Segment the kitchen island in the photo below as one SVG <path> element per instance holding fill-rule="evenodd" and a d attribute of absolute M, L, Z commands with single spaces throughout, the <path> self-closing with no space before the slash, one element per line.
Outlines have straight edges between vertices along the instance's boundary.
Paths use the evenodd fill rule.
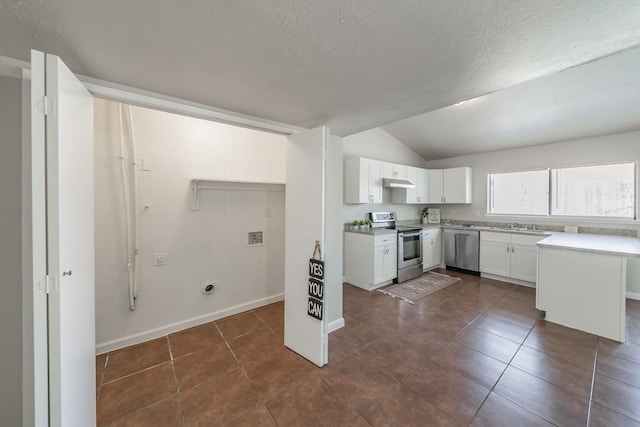
<path fill-rule="evenodd" d="M 637 238 L 600 235 L 556 233 L 538 242 L 538 264 L 536 306 L 539 310 L 546 311 L 546 320 L 621 342 L 625 342 L 625 307 L 628 258 L 640 258 L 640 242 Z"/>

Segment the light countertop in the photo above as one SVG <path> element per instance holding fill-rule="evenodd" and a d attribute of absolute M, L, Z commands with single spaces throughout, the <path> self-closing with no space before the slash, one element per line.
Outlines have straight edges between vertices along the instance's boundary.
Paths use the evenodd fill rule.
<path fill-rule="evenodd" d="M 538 236 L 548 236 L 552 234 L 552 232 L 544 230 L 521 229 L 519 228 L 514 229 L 507 227 L 499 227 L 487 226 L 475 225 L 467 226 L 469 225 L 447 224 L 442 224 L 440 228 L 447 229 L 470 230 L 485 231 L 501 233 L 518 234 Z"/>
<path fill-rule="evenodd" d="M 360 234 L 376 236 L 378 235 L 393 234 L 397 234 L 397 231 L 395 229 L 377 228 L 367 228 L 369 229 L 354 230 L 350 229 L 344 231 L 346 232 Z"/>
<path fill-rule="evenodd" d="M 560 233 L 556 233 L 538 242 L 538 246 L 553 248 L 616 255 L 631 257 L 640 257 L 640 239 L 629 237 L 600 235 L 586 234 Z"/>

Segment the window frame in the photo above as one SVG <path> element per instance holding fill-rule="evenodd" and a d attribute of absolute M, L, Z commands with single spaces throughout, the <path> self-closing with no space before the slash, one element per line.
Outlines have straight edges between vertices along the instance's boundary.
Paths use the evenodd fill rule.
<path fill-rule="evenodd" d="M 534 169 L 530 169 L 514 171 L 490 173 L 487 174 L 487 216 L 506 217 L 543 218 L 549 217 L 550 208 L 549 204 L 551 195 L 550 194 L 550 168 L 538 168 Z M 517 173 L 536 172 L 540 171 L 547 171 L 547 187 L 548 185 L 547 194 L 547 214 L 532 214 L 510 213 L 495 213 L 489 211 L 493 203 L 492 182 L 492 175 Z"/>
<path fill-rule="evenodd" d="M 640 186 L 639 179 L 638 160 L 631 161 L 621 161 L 613 162 L 554 167 L 498 172 L 491 172 L 487 174 L 487 191 L 486 216 L 490 217 L 513 218 L 521 218 L 557 220 L 569 220 L 585 222 L 627 223 L 635 225 L 638 221 L 639 206 L 640 198 L 638 192 Z M 554 171 L 565 169 L 613 165 L 624 165 L 632 164 L 634 176 L 634 211 L 632 217 L 595 216 L 562 215 L 552 215 L 552 211 L 554 178 Z M 491 180 L 492 175 L 532 171 L 540 171 L 547 170 L 549 175 L 548 183 L 549 187 L 548 192 L 547 211 L 547 215 L 535 214 L 507 214 L 491 212 L 492 195 Z"/>

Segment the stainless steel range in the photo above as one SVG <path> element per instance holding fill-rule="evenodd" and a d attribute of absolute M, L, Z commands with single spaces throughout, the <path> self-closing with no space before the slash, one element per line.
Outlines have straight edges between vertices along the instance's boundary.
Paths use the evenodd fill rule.
<path fill-rule="evenodd" d="M 377 228 L 385 228 L 397 230 L 397 252 L 398 256 L 397 261 L 397 277 L 394 282 L 399 283 L 422 275 L 423 271 L 422 242 L 422 228 L 417 226 L 406 226 L 396 225 L 396 212 L 370 212 L 369 216 L 372 222 L 372 227 Z"/>

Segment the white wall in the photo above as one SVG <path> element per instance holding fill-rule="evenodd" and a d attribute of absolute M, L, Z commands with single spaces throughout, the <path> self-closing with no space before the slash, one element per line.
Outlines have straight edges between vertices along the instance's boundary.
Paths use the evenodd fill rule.
<path fill-rule="evenodd" d="M 487 174 L 491 173 L 515 171 L 542 168 L 640 160 L 640 132 L 633 132 L 531 147 L 458 157 L 428 162 L 428 168 L 444 168 L 462 166 L 472 166 L 473 180 L 473 202 L 469 205 L 441 205 L 441 217 L 458 220 L 482 220 L 501 221 L 495 217 L 485 218 L 487 201 Z M 591 222 L 572 222 L 572 225 L 618 228 L 633 228 L 634 224 L 628 221 L 624 224 L 616 223 Z M 535 223 L 542 224 L 567 225 L 557 220 L 536 219 Z M 505 218 L 505 222 L 513 222 L 513 218 Z M 476 209 L 481 213 L 480 218 L 476 214 Z M 451 214 L 451 209 L 455 209 L 455 214 Z"/>
<path fill-rule="evenodd" d="M 343 138 L 344 159 L 356 157 L 362 157 L 423 168 L 426 167 L 426 162 L 417 154 L 381 128 L 376 128 Z M 383 204 L 343 204 L 343 223 L 349 223 L 356 219 L 364 219 L 368 212 L 377 211 L 396 211 L 398 220 L 419 220 L 423 205 L 403 205 L 391 203 L 391 189 L 383 189 Z"/>
<path fill-rule="evenodd" d="M 200 211 L 190 211 L 190 179 L 207 178 L 222 180 L 285 182 L 285 136 L 277 135 L 145 109 L 132 107 L 138 159 L 151 159 L 152 171 L 139 171 L 139 202 L 140 236 L 138 297 L 136 311 L 129 310 L 125 264 L 126 251 L 119 154 L 119 136 L 117 104 L 97 99 L 95 105 L 96 259 L 96 339 L 98 353 L 125 346 L 281 299 L 284 287 L 284 192 L 225 190 L 201 190 Z M 247 247 L 247 231 L 264 231 L 264 246 Z M 168 253 L 168 266 L 152 266 L 154 253 Z M 216 291 L 207 297 L 201 293 L 201 285 L 208 280 L 216 281 Z"/>
<path fill-rule="evenodd" d="M 3 425 L 19 426 L 22 422 L 22 246 L 22 177 L 22 145 L 21 128 L 22 117 L 21 80 L 0 75 L 0 156 L 0 229 L 0 344 L 0 379 L 0 419 Z"/>
<path fill-rule="evenodd" d="M 571 221 L 570 224 L 565 221 L 545 219 L 529 219 L 522 217 L 498 218 L 485 216 L 487 207 L 487 173 L 505 172 L 541 168 L 580 165 L 626 161 L 640 161 L 640 132 L 626 133 L 557 143 L 533 147 L 458 157 L 428 162 L 428 168 L 442 168 L 462 166 L 471 166 L 473 173 L 473 203 L 469 205 L 440 205 L 442 219 L 478 221 L 513 222 L 515 220 L 525 224 L 530 223 L 554 225 L 575 225 L 586 227 L 607 228 L 619 228 L 633 230 L 640 230 L 640 223 L 635 221 L 600 222 L 596 221 Z M 635 271 L 640 267 L 640 263 L 630 263 L 630 273 L 627 288 L 629 292 L 640 294 L 640 271 Z M 481 216 L 475 215 L 478 210 Z"/>

